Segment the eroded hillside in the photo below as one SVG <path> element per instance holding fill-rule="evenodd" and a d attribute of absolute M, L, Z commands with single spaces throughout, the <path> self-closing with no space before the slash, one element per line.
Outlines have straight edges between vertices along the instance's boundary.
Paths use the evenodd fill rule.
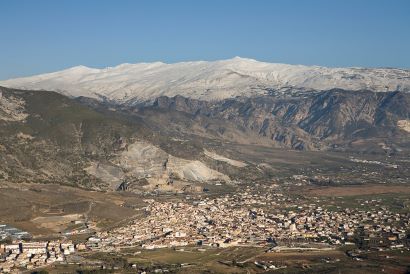
<path fill-rule="evenodd" d="M 23 91 L 1 88 L 0 109 L 0 160 L 2 164 L 0 168 L 0 179 L 8 181 L 58 183 L 96 189 L 116 190 L 124 181 L 131 182 L 145 178 L 149 181 L 162 179 L 165 183 L 176 180 L 199 182 L 213 179 L 229 180 L 228 176 L 210 168 L 205 164 L 195 159 L 195 155 L 189 159 L 173 156 L 152 144 L 164 140 L 157 136 L 142 121 L 135 117 L 129 118 L 115 112 L 99 112 L 57 93 L 42 91 Z"/>

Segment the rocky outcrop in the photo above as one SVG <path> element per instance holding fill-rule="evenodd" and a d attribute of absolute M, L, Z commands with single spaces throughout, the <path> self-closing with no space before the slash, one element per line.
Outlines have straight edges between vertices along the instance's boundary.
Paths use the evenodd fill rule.
<path fill-rule="evenodd" d="M 25 111 L 25 104 L 23 100 L 19 99 L 8 93 L 2 88 L 0 86 L 0 120 L 7 121 L 24 121 L 28 115 Z M 4 96 L 3 94 L 4 91 Z"/>
<path fill-rule="evenodd" d="M 268 138 L 274 142 L 286 147 L 303 150 L 326 149 L 331 149 L 337 146 L 347 146 L 352 142 L 359 140 L 370 141 L 375 138 L 382 138 L 390 142 L 400 142 L 408 137 L 408 133 L 405 129 L 404 121 L 410 117 L 410 94 L 401 92 L 381 92 L 377 93 L 369 91 L 349 91 L 337 89 L 289 97 L 266 96 L 251 98 L 242 98 L 230 99 L 219 102 L 210 103 L 178 97 L 170 98 L 159 98 L 153 108 L 181 111 L 193 115 L 198 121 L 198 116 L 202 116 L 216 120 L 223 120 L 249 132 L 255 133 L 261 137 Z"/>

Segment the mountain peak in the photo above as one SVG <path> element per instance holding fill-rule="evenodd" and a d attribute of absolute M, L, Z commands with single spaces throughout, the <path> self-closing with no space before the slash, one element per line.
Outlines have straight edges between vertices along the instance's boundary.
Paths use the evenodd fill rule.
<path fill-rule="evenodd" d="M 82 65 L 78 65 L 78 66 L 71 67 L 62 71 L 62 72 L 66 71 L 67 72 L 76 72 L 81 73 L 94 72 L 98 72 L 99 70 L 100 69 L 92 68 Z"/>
<path fill-rule="evenodd" d="M 234 61 L 249 62 L 261 62 L 251 58 L 246 58 L 238 56 L 236 56 L 230 59 L 227 60 Z"/>

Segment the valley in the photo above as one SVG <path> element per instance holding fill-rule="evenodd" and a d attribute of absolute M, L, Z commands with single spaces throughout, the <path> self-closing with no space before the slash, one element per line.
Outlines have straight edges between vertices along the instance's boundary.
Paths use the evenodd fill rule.
<path fill-rule="evenodd" d="M 59 272 L 155 272 L 194 273 L 208 271 L 212 273 L 259 273 L 273 271 L 281 273 L 373 273 L 384 269 L 391 273 L 404 273 L 408 272 L 410 192 L 410 138 L 406 123 L 410 118 L 409 108 L 410 98 L 406 88 L 394 91 L 364 90 L 360 84 L 351 90 L 338 88 L 311 90 L 295 87 L 262 89 L 250 96 L 240 93 L 210 100 L 195 93 L 173 96 L 168 92 L 157 97 L 118 99 L 63 91 L 27 90 L 0 87 L 0 237 L 0 267 L 3 272 L 18 270 Z M 73 74 L 89 72 L 88 68 L 75 68 L 68 73 Z M 397 76 L 407 72 L 389 71 Z M 251 61 L 235 60 L 235 64 Z"/>
<path fill-rule="evenodd" d="M 284 0 L 184 1 L 122 0 L 46 1 L 0 0 L 0 274 L 172 274 L 410 274 L 410 1 L 327 0 L 293 1 Z"/>

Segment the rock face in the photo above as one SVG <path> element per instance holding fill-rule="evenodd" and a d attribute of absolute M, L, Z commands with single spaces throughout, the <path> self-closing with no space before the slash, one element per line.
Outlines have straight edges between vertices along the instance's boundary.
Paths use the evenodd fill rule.
<path fill-rule="evenodd" d="M 337 88 L 349 90 L 369 90 L 377 92 L 390 91 L 410 91 L 410 70 L 382 68 L 378 69 L 356 68 L 331 68 L 312 66 L 290 65 L 260 62 L 250 59 L 236 57 L 232 59 L 209 62 L 204 61 L 169 64 L 158 62 L 152 63 L 124 64 L 114 67 L 99 69 L 80 66 L 56 72 L 29 77 L 0 81 L 0 86 L 33 90 L 51 90 L 75 97 L 82 96 L 112 101 L 118 104 L 131 105 L 146 101 L 152 101 L 161 96 L 172 97 L 178 95 L 193 99 L 199 99 L 205 101 L 213 101 L 234 98 L 238 96 L 246 97 L 263 96 L 269 94 L 273 90 L 286 94 L 298 92 L 308 93 L 314 90 L 322 91 Z"/>
<path fill-rule="evenodd" d="M 397 126 L 403 130 L 407 132 L 410 132 L 410 120 L 400 120 L 397 122 Z"/>
<path fill-rule="evenodd" d="M 125 150 L 112 162 L 117 164 L 124 171 L 126 176 L 138 179 L 145 178 L 149 178 L 149 181 L 156 180 L 160 178 L 168 180 L 175 179 L 189 181 L 203 182 L 213 180 L 221 180 L 228 181 L 229 177 L 217 171 L 210 169 L 203 163 L 199 161 L 188 160 L 173 156 L 167 153 L 163 150 L 145 141 L 138 141 L 128 146 L 127 150 Z"/>
<path fill-rule="evenodd" d="M 346 146 L 356 141 L 373 142 L 377 139 L 386 143 L 406 145 L 406 141 L 409 137 L 405 121 L 410 118 L 410 94 L 401 92 L 384 92 L 376 93 L 369 91 L 350 91 L 335 89 L 327 91 L 318 92 L 304 96 L 268 96 L 252 98 L 242 98 L 230 99 L 212 103 L 189 99 L 178 96 L 172 98 L 160 97 L 154 103 L 154 108 L 190 113 L 198 121 L 200 116 L 210 118 L 214 121 L 223 121 L 271 140 L 284 146 L 296 149 L 329 149 L 338 146 Z M 224 127 L 220 125 L 220 132 L 224 131 Z M 210 127 L 210 122 L 205 126 Z"/>
<path fill-rule="evenodd" d="M 180 181 L 204 182 L 214 180 L 218 180 L 229 181 L 229 177 L 217 171 L 211 169 L 198 160 L 194 161 L 180 158 L 170 155 L 161 149 L 145 141 L 136 141 L 128 146 L 127 149 L 122 151 L 106 163 L 93 163 L 84 170 L 89 174 L 98 178 L 104 182 L 109 184 L 111 189 L 115 190 L 119 188 L 123 182 L 139 181 L 143 179 L 149 184 L 146 188 L 151 188 L 158 185 L 165 184 L 170 185 L 170 182 L 179 180 Z"/>
<path fill-rule="evenodd" d="M 17 98 L 13 96 L 7 96 L 6 94 L 4 97 L 0 88 L 0 120 L 7 121 L 23 121 L 27 118 L 27 113 L 25 113 L 25 106 L 24 101 Z"/>

